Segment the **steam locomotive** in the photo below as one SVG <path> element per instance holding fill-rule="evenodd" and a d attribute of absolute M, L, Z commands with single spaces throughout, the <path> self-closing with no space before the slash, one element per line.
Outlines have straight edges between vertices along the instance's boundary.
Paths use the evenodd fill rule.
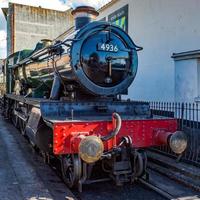
<path fill-rule="evenodd" d="M 126 32 L 119 27 L 111 24 L 109 22 L 93 21 L 98 13 L 93 7 L 81 6 L 72 11 L 75 21 L 75 29 L 67 34 L 64 39 L 51 41 L 47 40 L 38 43 L 34 50 L 23 50 L 10 55 L 6 60 L 6 76 L 7 92 L 4 99 L 4 115 L 12 121 L 15 126 L 19 128 L 22 134 L 27 136 L 32 145 L 39 149 L 47 162 L 52 156 L 59 159 L 63 179 L 69 187 L 78 186 L 82 192 L 82 184 L 93 183 L 97 181 L 105 181 L 105 177 L 114 180 L 118 186 L 126 182 L 133 182 L 139 177 L 145 177 L 147 173 L 146 167 L 147 161 L 145 149 L 155 146 L 164 145 L 169 145 L 175 153 L 180 154 L 186 149 L 187 141 L 183 133 L 177 129 L 177 119 L 163 118 L 157 118 L 151 115 L 149 103 L 122 100 L 121 95 L 128 95 L 128 89 L 136 75 L 138 64 L 138 58 L 137 51 L 142 49 L 135 44 Z M 94 178 L 93 174 L 96 169 L 104 173 L 104 177 Z"/>

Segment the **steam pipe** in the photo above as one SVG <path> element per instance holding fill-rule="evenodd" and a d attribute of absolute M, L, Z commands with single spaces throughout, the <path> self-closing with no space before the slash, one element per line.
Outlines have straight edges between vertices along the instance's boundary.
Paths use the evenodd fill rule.
<path fill-rule="evenodd" d="M 54 78 L 52 87 L 50 97 L 51 100 L 59 100 L 60 91 L 61 87 L 61 81 L 59 75 L 56 73 L 54 73 Z"/>
<path fill-rule="evenodd" d="M 113 113 L 112 117 L 116 120 L 116 125 L 115 129 L 108 134 L 109 135 L 103 136 L 101 138 L 102 141 L 106 141 L 111 139 L 116 136 L 119 132 L 121 128 L 122 121 L 120 115 L 117 113 Z"/>

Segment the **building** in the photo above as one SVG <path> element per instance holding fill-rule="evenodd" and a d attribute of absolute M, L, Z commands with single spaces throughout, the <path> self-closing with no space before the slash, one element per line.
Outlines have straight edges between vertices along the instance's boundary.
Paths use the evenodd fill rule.
<path fill-rule="evenodd" d="M 199 58 L 197 58 L 197 62 L 191 60 L 190 65 L 187 70 L 181 70 L 182 64 L 187 65 L 188 59 L 177 64 L 171 56 L 174 53 L 178 53 L 196 50 L 200 48 L 199 42 L 200 40 L 200 28 L 199 24 L 200 12 L 200 0 L 175 0 L 171 1 L 161 0 L 113 0 L 98 11 L 100 11 L 99 20 L 106 20 L 121 26 L 126 31 L 127 31 L 137 45 L 145 48 L 139 52 L 139 65 L 137 77 L 129 90 L 129 97 L 137 100 L 160 101 L 194 101 L 200 94 L 200 90 L 197 85 L 200 74 Z M 185 77 L 186 75 L 189 82 L 185 82 Z M 183 98 L 178 98 L 180 94 Z M 184 87 L 184 85 L 189 85 L 188 87 Z M 194 85 L 196 89 L 193 89 Z M 179 86 L 176 85 L 178 82 Z"/>
<path fill-rule="evenodd" d="M 0 59 L 0 74 L 2 71 L 2 67 L 4 63 L 4 59 Z"/>
<path fill-rule="evenodd" d="M 42 39 L 53 39 L 65 31 L 73 25 L 73 19 L 71 15 L 71 10 L 65 11 L 65 12 L 53 10 L 30 6 L 17 4 L 13 3 L 9 3 L 9 7 L 6 9 L 2 9 L 7 20 L 7 56 L 17 51 L 24 49 L 33 49 L 38 41 Z"/>
<path fill-rule="evenodd" d="M 173 54 L 173 58 L 175 62 L 175 100 L 179 102 L 191 102 L 195 100 L 195 102 L 200 102 L 200 50 L 194 50 L 196 51 L 191 51 Z"/>
<path fill-rule="evenodd" d="M 4 70 L 4 62 L 5 60 L 4 59 L 0 59 L 0 98 L 5 92 L 5 77 L 3 72 Z"/>

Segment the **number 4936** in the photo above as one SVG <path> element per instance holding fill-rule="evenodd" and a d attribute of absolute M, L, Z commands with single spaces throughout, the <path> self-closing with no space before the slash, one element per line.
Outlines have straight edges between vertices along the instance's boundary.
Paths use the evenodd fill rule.
<path fill-rule="evenodd" d="M 111 52 L 118 52 L 118 50 L 119 50 L 117 45 L 110 44 L 106 43 L 99 43 L 98 46 L 98 50 L 102 51 Z"/>

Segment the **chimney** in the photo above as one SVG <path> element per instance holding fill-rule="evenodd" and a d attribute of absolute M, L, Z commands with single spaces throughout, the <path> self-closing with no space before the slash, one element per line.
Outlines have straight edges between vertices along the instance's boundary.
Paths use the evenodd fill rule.
<path fill-rule="evenodd" d="M 82 27 L 96 19 L 96 18 L 99 14 L 95 9 L 95 8 L 88 6 L 80 6 L 78 7 L 74 10 L 72 12 L 73 17 L 74 15 L 75 23 L 75 28 L 76 30 L 82 28 Z"/>

